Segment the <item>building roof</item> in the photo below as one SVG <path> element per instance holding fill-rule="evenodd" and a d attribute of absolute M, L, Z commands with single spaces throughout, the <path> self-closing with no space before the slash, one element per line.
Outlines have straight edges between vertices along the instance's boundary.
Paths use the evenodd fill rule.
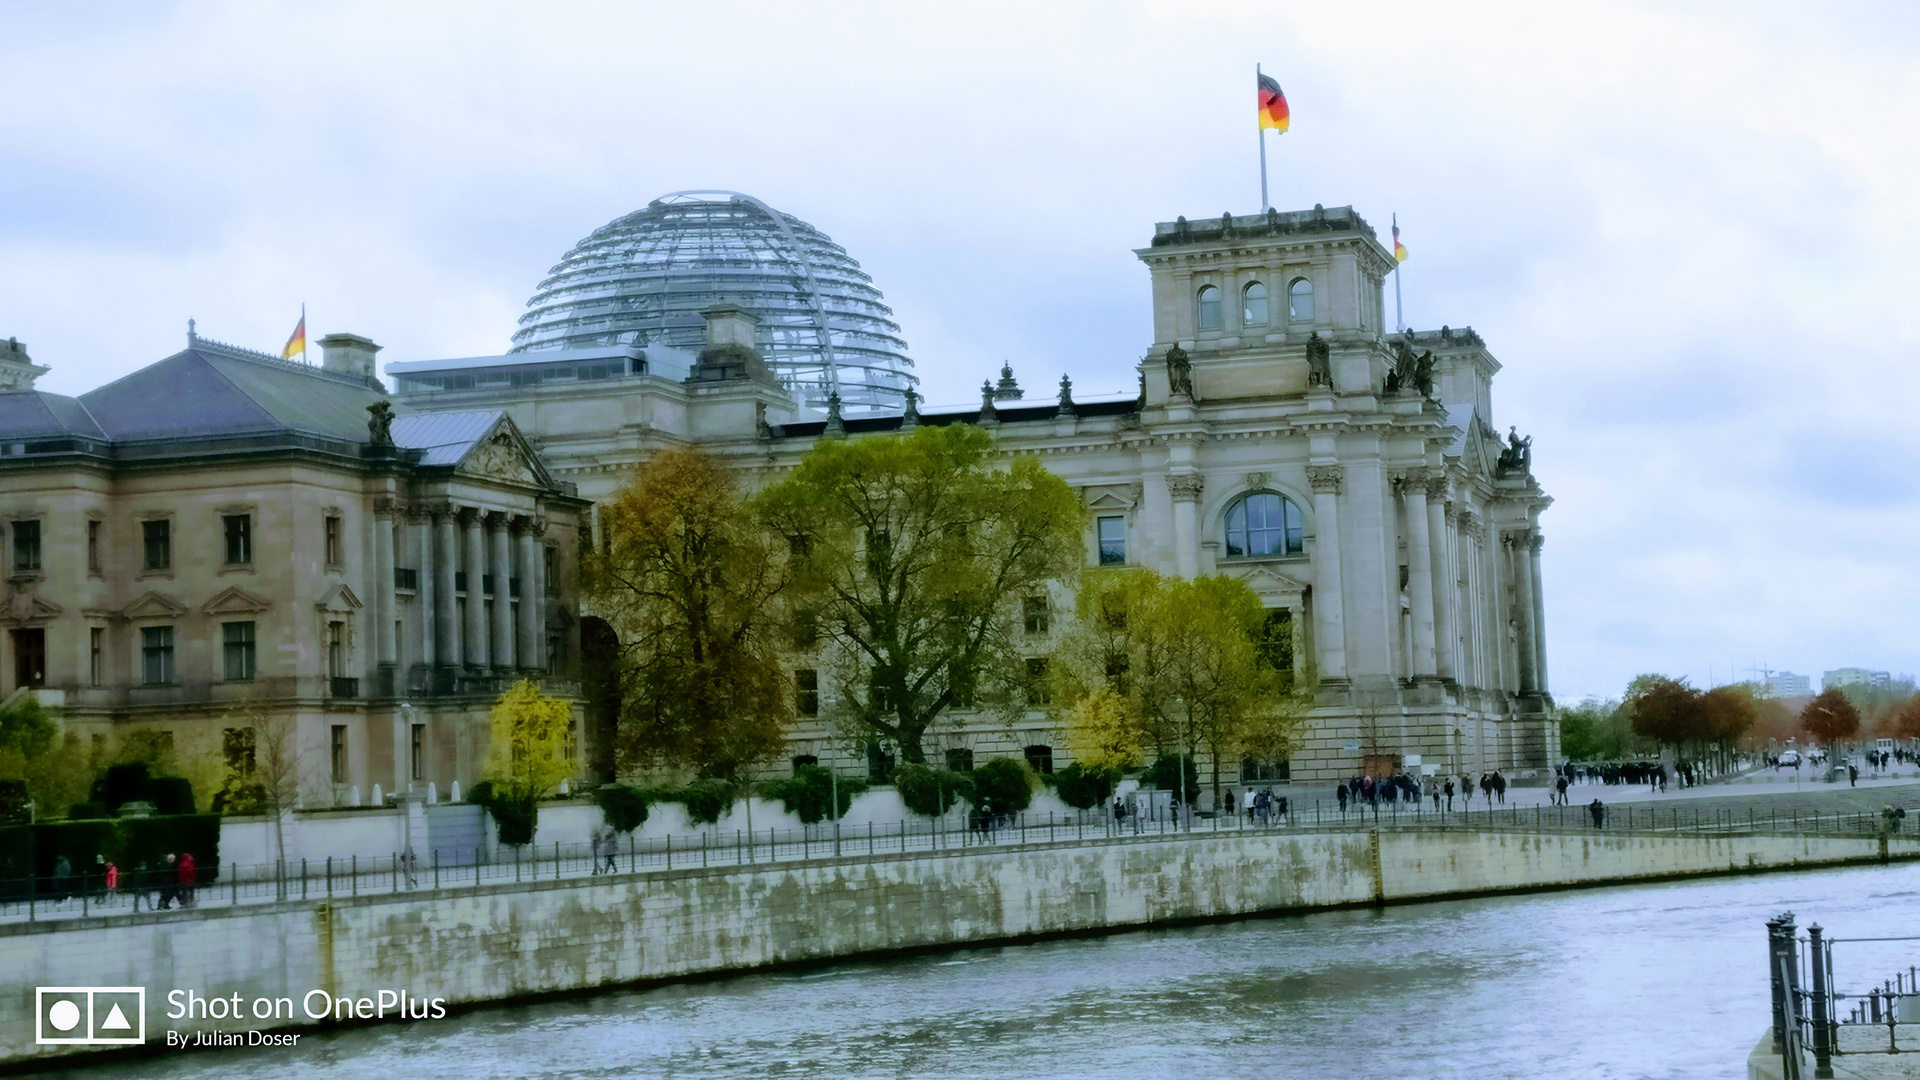
<path fill-rule="evenodd" d="M 486 437 L 506 414 L 498 409 L 469 411 L 402 414 L 394 418 L 391 431 L 395 444 L 403 448 L 424 451 L 419 464 L 427 466 L 451 466 L 459 464 L 478 442 Z"/>
<path fill-rule="evenodd" d="M 29 439 L 51 436 L 76 436 L 102 440 L 106 437 L 79 399 L 44 392 L 28 390 L 14 393 L 0 393 L 0 438 Z"/>
<path fill-rule="evenodd" d="M 385 397 L 384 391 L 366 379 L 199 339 L 191 339 L 188 348 L 78 398 L 105 437 L 116 442 L 291 431 L 356 442 L 368 441 L 366 407 Z"/>

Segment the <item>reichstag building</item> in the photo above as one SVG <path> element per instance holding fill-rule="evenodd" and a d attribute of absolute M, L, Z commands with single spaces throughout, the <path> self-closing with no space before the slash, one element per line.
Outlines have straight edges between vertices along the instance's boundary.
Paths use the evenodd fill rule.
<path fill-rule="evenodd" d="M 282 714 L 300 731 L 310 781 L 343 805 L 418 785 L 470 785 L 484 766 L 487 703 L 506 681 L 532 673 L 575 695 L 582 662 L 611 631 L 580 605 L 574 587 L 578 539 L 634 466 L 662 447 L 699 443 L 759 483 L 790 468 L 820 437 L 883 438 L 918 425 L 982 424 L 1007 454 L 1032 453 L 1079 492 L 1087 509 L 1086 564 L 1242 578 L 1292 630 L 1294 668 L 1318 697 L 1292 761 L 1244 763 L 1246 780 L 1324 781 L 1363 769 L 1542 770 L 1559 752 L 1546 675 L 1539 516 L 1551 503 L 1531 474 L 1531 441 L 1499 434 L 1491 403 L 1498 361 L 1470 327 L 1393 333 L 1384 317 L 1383 282 L 1395 263 L 1372 227 L 1349 207 L 1162 222 L 1135 253 L 1149 271 L 1154 337 L 1141 359 L 1109 358 L 1138 394 L 1083 398 L 1049 372 L 986 371 L 977 405 L 923 409 L 903 332 L 859 262 L 813 226 L 741 193 L 701 191 L 669 194 L 580 240 L 542 280 L 503 355 L 389 362 L 378 378 L 373 341 L 348 333 L 323 338 L 324 363 L 308 366 L 190 334 L 186 350 L 76 399 L 32 390 L 39 368 L 15 342 L 0 357 L 0 506 L 9 530 L 4 689 L 34 687 L 82 732 L 144 721 L 211 749 L 241 707 Z M 1059 765 L 1070 759 L 1054 722 L 1038 709 L 1010 726 L 1002 716 L 957 717 L 947 746 Z M 868 766 L 817 718 L 802 717 L 792 750 L 854 772 Z M 764 363 L 702 363 L 707 344 L 746 344 Z M 597 741 L 582 708 L 575 751 L 585 772 Z M 1030 647 L 1044 656 L 1051 631 L 1043 619 Z"/>

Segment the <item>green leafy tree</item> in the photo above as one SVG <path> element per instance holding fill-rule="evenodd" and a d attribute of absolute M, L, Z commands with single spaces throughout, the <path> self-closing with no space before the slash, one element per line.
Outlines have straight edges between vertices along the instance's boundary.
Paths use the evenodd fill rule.
<path fill-rule="evenodd" d="M 534 680 L 526 679 L 518 682 L 498 698 L 491 711 L 486 806 L 500 824 L 503 843 L 530 843 L 537 821 L 537 804 L 575 774 L 575 764 L 567 754 L 571 706 L 567 701 L 545 695 Z"/>
<path fill-rule="evenodd" d="M 617 768 L 667 765 L 690 769 L 698 775 L 747 783 L 757 765 L 779 755 L 795 709 L 794 691 L 781 662 L 779 636 L 788 565 L 781 549 L 754 520 L 730 470 L 704 451 L 679 447 L 654 456 L 600 511 L 603 545 L 584 560 L 584 592 L 618 635 L 619 694 L 601 686 L 595 701 L 618 701 L 619 716 L 615 737 Z"/>
<path fill-rule="evenodd" d="M 644 825 L 649 815 L 650 807 L 646 792 L 636 787 L 617 784 L 605 784 L 593 790 L 593 799 L 600 809 L 607 825 L 617 833 L 630 833 Z"/>
<path fill-rule="evenodd" d="M 976 797 L 972 775 L 909 762 L 894 770 L 892 782 L 908 810 L 921 816 L 934 817 L 945 813 L 959 800 L 971 801 Z"/>
<path fill-rule="evenodd" d="M 805 825 L 829 819 L 837 820 L 844 816 L 854 798 L 869 787 L 864 779 L 834 776 L 827 767 L 816 765 L 801 765 L 796 768 L 792 776 L 765 782 L 760 788 L 767 797 L 777 799 Z"/>
<path fill-rule="evenodd" d="M 1012 612 L 1021 600 L 1072 580 L 1082 559 L 1083 509 L 1070 487 L 1031 457 L 997 460 L 990 435 L 974 426 L 922 427 L 909 435 L 824 440 L 811 449 L 790 476 L 762 492 L 758 505 L 764 522 L 790 543 L 798 600 L 815 620 L 836 686 L 833 707 L 850 735 L 897 747 L 904 763 L 925 763 L 924 738 L 951 710 L 968 705 L 1017 709 L 1023 687 L 1023 661 Z"/>
<path fill-rule="evenodd" d="M 1626 712 L 1619 701 L 1605 701 L 1595 698 L 1588 698 L 1576 704 L 1563 707 L 1560 711 L 1561 744 L 1563 753 L 1569 760 L 1585 762 L 1621 761 L 1636 754 L 1635 738 Z"/>
<path fill-rule="evenodd" d="M 43 819 L 65 815 L 70 807 L 86 799 L 91 776 L 89 757 L 76 734 L 60 732 L 58 725 L 30 695 L 0 711 L 0 781 L 16 781 L 35 807 L 35 816 Z"/>
<path fill-rule="evenodd" d="M 981 812 L 994 815 L 1018 814 L 1030 806 L 1037 779 L 1024 763 L 1005 758 L 997 758 L 990 760 L 973 770 L 974 804 Z"/>
<path fill-rule="evenodd" d="M 1087 766 L 1076 760 L 1054 774 L 1055 786 L 1062 801 L 1073 808 L 1085 810 L 1103 805 L 1112 793 L 1121 774 L 1116 770 Z"/>

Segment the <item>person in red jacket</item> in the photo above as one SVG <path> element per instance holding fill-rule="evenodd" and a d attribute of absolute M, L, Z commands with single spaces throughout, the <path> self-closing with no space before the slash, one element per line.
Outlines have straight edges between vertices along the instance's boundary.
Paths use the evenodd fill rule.
<path fill-rule="evenodd" d="M 194 888 L 196 883 L 194 859 L 190 852 L 182 854 L 178 862 L 179 898 L 182 907 L 192 906 L 194 899 Z"/>

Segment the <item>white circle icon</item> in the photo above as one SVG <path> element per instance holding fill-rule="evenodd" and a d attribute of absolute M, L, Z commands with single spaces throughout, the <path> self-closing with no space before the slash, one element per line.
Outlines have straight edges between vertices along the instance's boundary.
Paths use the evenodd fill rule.
<path fill-rule="evenodd" d="M 48 1021 L 56 1029 L 62 1032 L 72 1031 L 79 1023 L 82 1016 L 76 1003 L 70 1000 L 62 999 L 52 1004 L 48 1011 Z"/>

